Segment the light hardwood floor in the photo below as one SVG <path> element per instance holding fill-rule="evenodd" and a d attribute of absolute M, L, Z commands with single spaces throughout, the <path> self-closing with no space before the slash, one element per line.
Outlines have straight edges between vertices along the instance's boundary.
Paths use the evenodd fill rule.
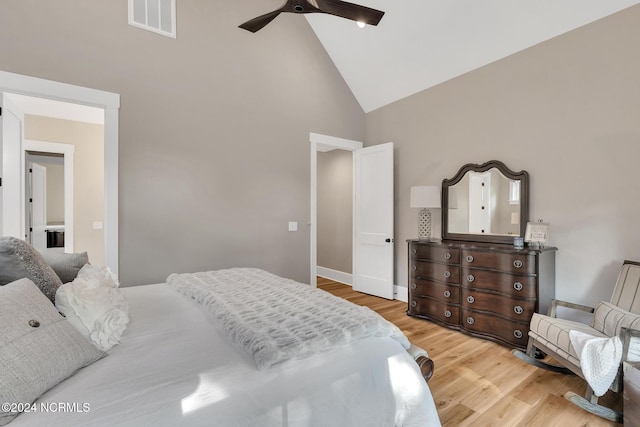
<path fill-rule="evenodd" d="M 586 383 L 578 376 L 553 373 L 529 365 L 515 358 L 511 353 L 511 349 L 486 340 L 476 338 L 439 326 L 432 322 L 411 317 L 406 315 L 406 303 L 384 299 L 356 292 L 350 286 L 318 277 L 319 288 L 357 304 L 369 307 L 399 327 L 411 342 L 427 350 L 435 365 L 435 372 L 429 384 L 443 426 L 498 426 L 503 427 L 520 426 L 563 427 L 586 426 L 616 426 L 620 425 L 590 414 L 569 403 L 563 396 L 566 391 L 573 391 L 583 396 Z M 622 396 L 609 392 L 601 400 L 602 404 L 622 410 Z"/>

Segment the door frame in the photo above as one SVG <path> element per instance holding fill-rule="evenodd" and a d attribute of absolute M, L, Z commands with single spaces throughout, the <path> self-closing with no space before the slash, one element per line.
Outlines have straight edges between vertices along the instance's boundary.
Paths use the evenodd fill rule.
<path fill-rule="evenodd" d="M 105 263 L 117 277 L 119 270 L 119 246 L 118 195 L 119 109 L 121 100 L 119 94 L 33 77 L 8 72 L 0 71 L 0 92 L 6 92 L 90 106 L 103 109 L 105 114 L 104 127 L 104 188 L 105 200 L 104 229 Z"/>
<path fill-rule="evenodd" d="M 72 253 L 74 249 L 73 245 L 74 239 L 74 226 L 73 203 L 74 199 L 73 192 L 73 187 L 74 171 L 73 171 L 75 147 L 71 144 L 57 143 L 43 141 L 27 140 L 23 140 L 22 157 L 22 163 L 26 165 L 26 152 L 33 151 L 56 154 L 62 154 L 64 161 L 64 204 L 65 240 L 64 252 L 68 253 Z M 22 214 L 26 219 L 26 208 L 24 203 L 22 206 L 23 210 Z"/>
<path fill-rule="evenodd" d="M 340 149 L 353 152 L 364 147 L 362 142 L 314 133 L 309 133 L 310 147 L 310 208 L 310 285 L 317 288 L 317 153 L 319 148 Z"/>

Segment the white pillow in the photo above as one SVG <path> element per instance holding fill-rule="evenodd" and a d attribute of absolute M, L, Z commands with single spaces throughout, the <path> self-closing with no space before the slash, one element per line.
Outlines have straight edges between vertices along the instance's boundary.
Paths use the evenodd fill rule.
<path fill-rule="evenodd" d="M 121 337 L 129 321 L 128 312 L 128 305 L 118 286 L 118 281 L 107 267 L 96 266 L 87 264 L 79 272 L 76 278 L 71 282 L 62 285 L 56 292 L 56 307 L 79 332 L 88 338 L 101 350 L 107 351 L 120 342 Z"/>

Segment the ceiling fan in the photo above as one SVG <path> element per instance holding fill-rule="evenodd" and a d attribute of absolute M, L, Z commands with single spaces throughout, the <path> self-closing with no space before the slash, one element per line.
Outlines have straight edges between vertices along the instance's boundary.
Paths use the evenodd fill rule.
<path fill-rule="evenodd" d="M 281 8 L 266 14 L 257 17 L 239 25 L 239 27 L 254 33 L 261 29 L 283 12 L 304 14 L 307 13 L 321 13 L 330 14 L 366 24 L 373 25 L 377 25 L 383 16 L 384 12 L 374 9 L 340 0 L 287 0 Z"/>

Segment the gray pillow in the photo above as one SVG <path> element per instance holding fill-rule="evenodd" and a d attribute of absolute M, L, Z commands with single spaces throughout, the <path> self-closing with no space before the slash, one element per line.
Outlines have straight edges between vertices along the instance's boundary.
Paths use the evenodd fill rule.
<path fill-rule="evenodd" d="M 60 279 L 62 283 L 68 283 L 73 281 L 82 267 L 89 262 L 88 256 L 87 252 L 77 253 L 67 253 L 43 251 L 40 253 L 45 261 L 49 264 Z"/>
<path fill-rule="evenodd" d="M 0 403 L 31 403 L 48 390 L 72 375 L 81 368 L 89 365 L 106 355 L 84 337 L 65 319 L 59 314 L 55 308 L 29 279 L 22 279 L 0 287 L 0 367 Z M 8 411 L 3 406 L 0 410 L 0 426 L 8 423 L 19 414 Z"/>
<path fill-rule="evenodd" d="M 63 284 L 54 271 L 46 262 L 35 248 L 23 240 L 18 239 L 14 237 L 0 237 L 0 285 L 5 285 L 16 280 L 23 278 L 29 278 L 54 304 L 56 290 Z"/>

